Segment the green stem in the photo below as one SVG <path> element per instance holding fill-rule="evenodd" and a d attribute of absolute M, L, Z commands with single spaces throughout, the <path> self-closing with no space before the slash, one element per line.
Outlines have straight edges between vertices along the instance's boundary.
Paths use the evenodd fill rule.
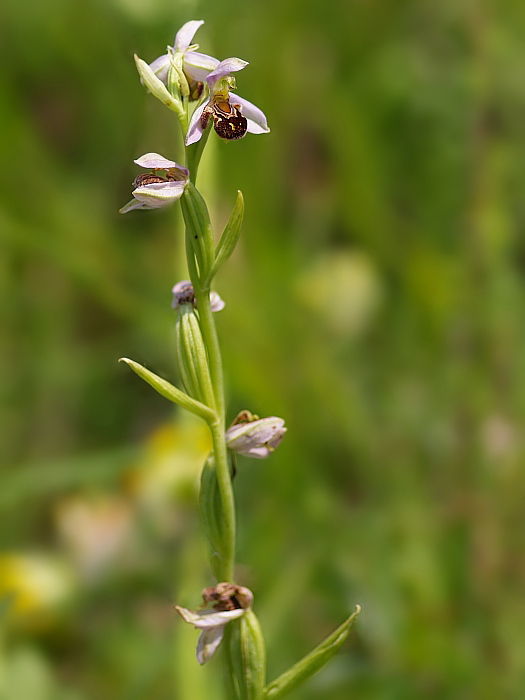
<path fill-rule="evenodd" d="M 196 143 L 186 147 L 186 166 L 190 171 L 190 180 L 195 186 L 197 173 L 203 151 L 211 131 L 209 126 L 203 133 L 199 141 Z"/>
<path fill-rule="evenodd" d="M 218 420 L 210 425 L 212 436 L 217 479 L 222 506 L 224 541 L 225 545 L 220 566 L 222 575 L 221 580 L 233 582 L 234 578 L 235 546 L 235 506 L 226 446 L 225 431 L 225 407 L 222 362 L 219 344 L 214 320 L 211 311 L 209 289 L 200 288 L 198 279 L 192 278 L 203 339 L 208 352 L 208 358 Z M 194 265 L 193 274 L 196 270 Z"/>
<path fill-rule="evenodd" d="M 200 289 L 194 286 L 195 295 L 201 330 L 204 343 L 207 349 L 210 373 L 214 394 L 216 411 L 223 425 L 225 420 L 225 409 L 224 386 L 222 360 L 219 342 L 216 330 L 215 322 L 211 310 L 209 288 Z"/>
<path fill-rule="evenodd" d="M 219 565 L 220 571 L 220 580 L 234 583 L 236 525 L 235 518 L 235 505 L 227 455 L 224 425 L 218 422 L 210 425 L 212 436 L 216 473 L 222 507 L 223 550 Z"/>
<path fill-rule="evenodd" d="M 223 371 L 220 347 L 210 303 L 210 291 L 209 286 L 203 287 L 199 276 L 190 235 L 186 234 L 186 250 L 189 273 L 194 290 L 200 326 L 204 343 L 207 350 L 211 379 L 215 401 L 217 420 L 210 423 L 216 472 L 218 485 L 222 507 L 224 541 L 225 545 L 221 556 L 220 567 L 221 580 L 233 582 L 234 578 L 236 527 L 235 522 L 235 506 L 228 459 L 225 435 L 225 405 Z M 193 178 L 197 177 L 194 171 Z"/>

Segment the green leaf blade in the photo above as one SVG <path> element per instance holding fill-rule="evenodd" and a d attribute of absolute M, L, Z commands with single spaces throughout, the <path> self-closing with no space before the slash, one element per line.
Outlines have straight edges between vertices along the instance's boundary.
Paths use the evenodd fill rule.
<path fill-rule="evenodd" d="M 266 687 L 264 696 L 265 700 L 279 700 L 308 679 L 324 666 L 337 652 L 345 642 L 361 610 L 358 604 L 355 612 L 339 627 L 312 651 L 273 681 Z"/>
<path fill-rule="evenodd" d="M 215 411 L 209 407 L 192 398 L 182 391 L 136 362 L 128 358 L 120 358 L 119 362 L 124 362 L 140 377 L 156 390 L 159 394 L 189 411 L 201 417 L 209 423 L 213 422 L 216 418 Z"/>
<path fill-rule="evenodd" d="M 216 249 L 214 262 L 207 279 L 207 284 L 210 284 L 213 278 L 222 265 L 227 261 L 233 252 L 240 236 L 244 214 L 244 199 L 241 191 L 239 189 L 236 201 L 228 221 L 225 227 Z"/>

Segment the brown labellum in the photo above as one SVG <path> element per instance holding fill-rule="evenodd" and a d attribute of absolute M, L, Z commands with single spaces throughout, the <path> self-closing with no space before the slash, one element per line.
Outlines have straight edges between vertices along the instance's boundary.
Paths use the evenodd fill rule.
<path fill-rule="evenodd" d="M 169 174 L 169 172 L 167 177 L 162 177 L 157 175 L 153 173 L 144 173 L 137 176 L 133 182 L 131 186 L 135 189 L 142 186 L 157 183 L 162 183 L 175 181 L 177 178 Z"/>
<path fill-rule="evenodd" d="M 210 116 L 213 116 L 214 124 L 214 128 L 219 137 L 225 140 L 236 140 L 244 137 L 247 131 L 247 120 L 242 114 L 240 105 L 236 104 L 230 104 L 229 100 L 222 97 L 216 99 L 212 104 L 205 107 L 200 118 L 200 124 L 202 129 L 206 129 L 209 121 Z"/>
<path fill-rule="evenodd" d="M 226 140 L 236 140 L 244 137 L 247 131 L 247 119 L 241 116 L 226 117 L 214 118 L 214 128 L 219 137 Z"/>

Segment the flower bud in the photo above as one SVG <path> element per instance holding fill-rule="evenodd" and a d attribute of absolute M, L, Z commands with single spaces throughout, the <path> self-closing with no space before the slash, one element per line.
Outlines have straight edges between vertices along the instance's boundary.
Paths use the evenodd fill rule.
<path fill-rule="evenodd" d="M 261 419 L 247 411 L 241 411 L 225 434 L 228 447 L 238 453 L 248 457 L 261 459 L 269 456 L 280 443 L 287 429 L 284 426 L 284 419 L 274 416 Z"/>
<path fill-rule="evenodd" d="M 173 298 L 172 307 L 176 309 L 185 303 L 192 304 L 196 309 L 197 307 L 193 286 L 189 280 L 182 280 L 175 285 L 172 290 L 173 294 Z M 219 295 L 218 293 L 212 290 L 210 293 L 210 307 L 212 312 L 216 312 L 221 310 L 225 307 L 225 303 Z"/>
<path fill-rule="evenodd" d="M 177 97 L 170 93 L 162 81 L 156 74 L 154 70 L 144 61 L 137 56 L 135 56 L 136 65 L 142 82 L 149 91 L 166 106 L 179 115 L 183 115 L 184 111 L 181 101 Z"/>
<path fill-rule="evenodd" d="M 181 378 L 187 393 L 194 398 L 208 406 L 213 407 L 215 400 L 211 380 L 206 349 L 194 307 L 192 303 L 183 303 L 178 308 L 176 327 L 176 340 Z"/>
<path fill-rule="evenodd" d="M 242 617 L 232 623 L 228 639 L 230 656 L 234 673 L 236 678 L 239 697 L 242 700 L 263 700 L 266 675 L 266 654 L 264 640 L 258 619 L 252 610 L 248 609 Z"/>

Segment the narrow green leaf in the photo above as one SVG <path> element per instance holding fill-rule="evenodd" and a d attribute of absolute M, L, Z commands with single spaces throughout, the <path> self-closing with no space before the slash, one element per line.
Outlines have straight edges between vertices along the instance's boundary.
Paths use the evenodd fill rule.
<path fill-rule="evenodd" d="M 135 55 L 136 66 L 142 81 L 146 88 L 158 99 L 169 108 L 180 116 L 184 115 L 184 111 L 181 102 L 170 93 L 164 84 L 155 74 L 147 63 Z"/>
<path fill-rule="evenodd" d="M 206 281 L 206 287 L 210 284 L 220 267 L 224 264 L 234 251 L 240 235 L 244 213 L 244 199 L 241 191 L 238 191 L 236 202 L 224 230 L 216 249 L 214 262 Z"/>
<path fill-rule="evenodd" d="M 216 419 L 215 413 L 212 409 L 198 401 L 190 397 L 182 391 L 157 375 L 151 372 L 141 365 L 127 358 L 120 358 L 119 362 L 124 362 L 139 376 L 156 390 L 160 394 L 169 400 L 198 415 L 209 423 Z"/>
<path fill-rule="evenodd" d="M 278 700 L 283 697 L 305 681 L 321 668 L 336 654 L 347 638 L 362 608 L 358 604 L 354 613 L 339 627 L 311 652 L 276 679 L 266 687 L 264 696 L 265 700 Z"/>

